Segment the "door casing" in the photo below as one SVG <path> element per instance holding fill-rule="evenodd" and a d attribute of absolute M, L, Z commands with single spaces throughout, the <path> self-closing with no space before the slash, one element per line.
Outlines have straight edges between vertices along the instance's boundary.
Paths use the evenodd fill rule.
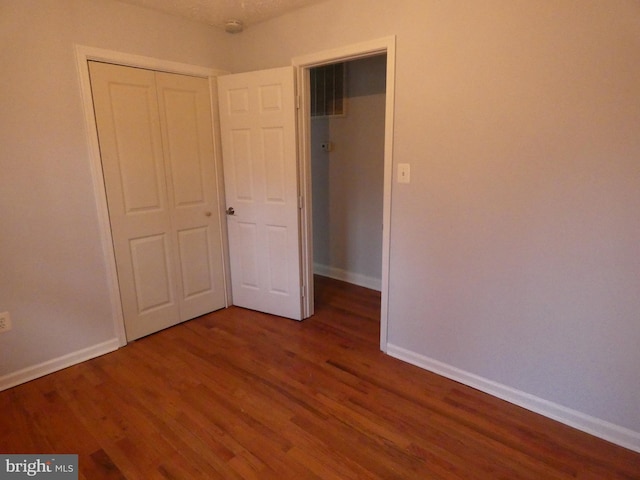
<path fill-rule="evenodd" d="M 301 215 L 302 272 L 304 297 L 303 306 L 303 318 L 309 318 L 314 312 L 313 277 L 312 210 L 311 157 L 309 69 L 331 63 L 355 60 L 386 53 L 386 86 L 384 160 L 382 264 L 381 299 L 380 347 L 383 352 L 387 352 L 390 242 L 392 173 L 393 169 L 393 144 L 395 92 L 395 61 L 396 39 L 394 35 L 379 39 L 293 58 L 292 63 L 297 72 L 297 83 L 300 107 L 298 121 L 299 135 L 298 142 L 299 154 L 300 190 L 304 203 Z"/>

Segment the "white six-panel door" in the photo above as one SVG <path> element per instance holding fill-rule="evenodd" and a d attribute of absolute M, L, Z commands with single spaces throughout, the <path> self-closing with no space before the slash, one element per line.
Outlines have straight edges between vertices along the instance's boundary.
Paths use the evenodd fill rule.
<path fill-rule="evenodd" d="M 240 306 L 298 320 L 302 319 L 299 224 L 299 207 L 296 138 L 296 112 L 293 67 L 280 68 L 218 77 L 219 100 L 226 202 L 229 212 L 227 219 L 233 304 Z"/>
<path fill-rule="evenodd" d="M 118 275 L 127 339 L 132 340 L 225 306 L 219 212 L 215 179 L 210 99 L 208 81 L 204 79 L 94 62 L 90 62 L 91 83 Z"/>

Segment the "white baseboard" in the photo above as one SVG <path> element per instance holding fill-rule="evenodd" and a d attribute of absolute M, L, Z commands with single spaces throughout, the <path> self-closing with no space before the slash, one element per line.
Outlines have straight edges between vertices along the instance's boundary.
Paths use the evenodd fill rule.
<path fill-rule="evenodd" d="M 15 386 L 68 367 L 114 351 L 120 347 L 119 339 L 115 338 L 108 341 L 56 358 L 0 377 L 0 391 L 8 389 Z"/>
<path fill-rule="evenodd" d="M 588 415 L 498 383 L 438 361 L 388 343 L 387 348 L 387 354 L 404 361 L 461 383 L 547 417 L 636 452 L 640 452 L 640 433 Z"/>
<path fill-rule="evenodd" d="M 314 273 L 334 279 L 343 281 L 378 291 L 381 291 L 381 279 L 347 271 L 342 269 L 321 264 L 314 263 Z"/>

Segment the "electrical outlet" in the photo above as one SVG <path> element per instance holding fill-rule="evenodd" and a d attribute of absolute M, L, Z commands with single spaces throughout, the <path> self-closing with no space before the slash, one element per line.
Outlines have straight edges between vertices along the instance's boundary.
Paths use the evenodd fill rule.
<path fill-rule="evenodd" d="M 0 313 L 0 333 L 2 333 L 11 330 L 11 321 L 10 317 L 9 312 L 4 312 Z"/>

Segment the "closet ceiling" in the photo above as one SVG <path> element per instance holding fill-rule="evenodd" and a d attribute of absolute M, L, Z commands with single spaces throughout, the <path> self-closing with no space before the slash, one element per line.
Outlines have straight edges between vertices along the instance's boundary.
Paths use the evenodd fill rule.
<path fill-rule="evenodd" d="M 228 20 L 240 20 L 245 27 L 275 17 L 304 6 L 319 3 L 325 0 L 119 0 L 126 3 L 138 5 L 222 28 Z"/>

